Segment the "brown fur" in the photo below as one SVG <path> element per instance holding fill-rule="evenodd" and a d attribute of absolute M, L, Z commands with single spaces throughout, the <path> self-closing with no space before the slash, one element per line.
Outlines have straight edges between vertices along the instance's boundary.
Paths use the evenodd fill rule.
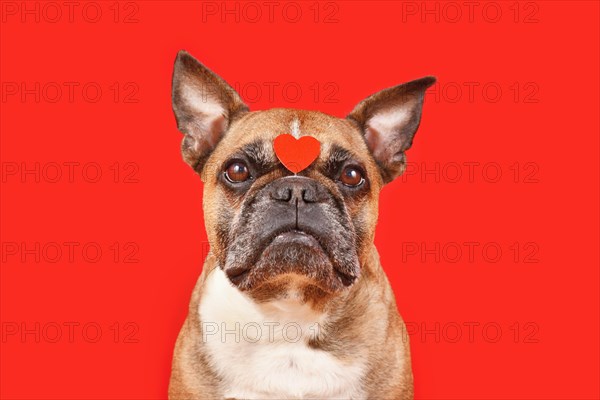
<path fill-rule="evenodd" d="M 372 179 L 370 194 L 360 207 L 356 206 L 351 212 L 355 217 L 361 213 L 362 223 L 370 234 L 362 250 L 362 276 L 346 295 L 326 303 L 313 305 L 318 309 L 326 309 L 331 316 L 330 326 L 312 346 L 331 353 L 342 359 L 357 357 L 368 357 L 370 367 L 365 385 L 369 398 L 412 399 L 412 376 L 408 343 L 403 322 L 397 311 L 393 293 L 379 262 L 377 252 L 373 245 L 373 235 L 378 213 L 378 193 L 382 184 L 381 179 Z M 277 109 L 261 112 L 249 113 L 235 122 L 226 136 L 207 161 L 206 167 L 220 166 L 233 150 L 259 138 L 270 141 L 281 132 L 287 132 L 293 118 L 300 117 L 302 132 L 309 132 L 323 143 L 323 149 L 317 163 L 325 162 L 331 143 L 352 149 L 358 154 L 368 154 L 368 149 L 360 136 L 347 133 L 357 130 L 351 123 L 316 112 Z M 217 378 L 211 371 L 199 340 L 201 336 L 198 306 L 202 296 L 202 286 L 206 276 L 218 266 L 212 254 L 206 260 L 202 274 L 194 290 L 188 316 L 177 342 L 173 364 L 173 375 L 169 392 L 170 399 L 206 399 L 219 398 L 216 389 Z M 204 209 L 205 221 L 210 243 L 218 243 L 215 228 L 219 219 L 218 211 L 224 202 L 234 206 L 219 187 L 212 171 L 204 174 Z M 367 175 L 378 177 L 377 167 L 372 159 L 364 158 Z M 210 252 L 217 254 L 223 250 L 216 246 Z M 271 287 L 269 293 L 277 289 Z"/>
<path fill-rule="evenodd" d="M 180 130 L 186 135 L 183 148 L 184 159 L 201 174 L 204 185 L 204 218 L 211 249 L 192 295 L 188 315 L 175 346 L 169 394 L 170 400 L 212 399 L 223 398 L 219 378 L 214 371 L 202 340 L 201 323 L 198 312 L 206 279 L 225 259 L 227 236 L 226 221 L 230 221 L 242 207 L 242 198 L 226 189 L 218 180 L 225 162 L 239 149 L 252 143 L 265 143 L 264 156 L 277 163 L 270 145 L 278 134 L 289 133 L 292 121 L 299 120 L 301 132 L 315 137 L 321 142 L 321 152 L 317 160 L 299 175 L 310 177 L 342 199 L 355 228 L 357 252 L 360 264 L 360 277 L 347 289 L 330 293 L 304 279 L 286 275 L 268 281 L 252 293 L 253 301 L 264 302 L 285 291 L 291 280 L 302 284 L 304 299 L 313 309 L 328 313 L 327 323 L 309 344 L 312 348 L 327 352 L 341 360 L 366 360 L 368 368 L 362 384 L 368 399 L 413 399 L 413 383 L 408 338 L 403 320 L 397 310 L 393 292 L 381 265 L 373 241 L 378 212 L 378 197 L 383 184 L 402 172 L 405 151 L 409 148 L 420 119 L 420 109 L 424 91 L 433 80 L 422 80 L 383 91 L 359 104 L 348 119 L 340 119 L 319 112 L 285 109 L 248 112 L 238 96 L 219 78 L 185 53 L 179 55 L 174 76 L 174 108 Z M 335 147 L 348 150 L 364 169 L 368 178 L 368 187 L 364 192 L 353 196 L 342 195 L 335 182 L 321 172 Z M 200 122 L 194 121 L 195 111 L 183 104 L 184 98 L 181 91 L 186 79 L 192 80 L 194 88 L 207 84 L 217 88 L 217 94 L 211 93 L 224 112 L 210 123 L 205 123 L 203 114 L 196 115 Z M 400 127 L 388 135 L 396 135 L 397 141 L 369 125 L 373 114 L 410 102 L 413 115 L 409 127 Z M 289 173 L 281 167 L 257 178 L 245 196 L 250 197 L 264 185 Z M 375 148 L 383 144 L 387 145 L 386 149 Z"/>
<path fill-rule="evenodd" d="M 323 329 L 319 339 L 309 344 L 314 348 L 329 352 L 342 360 L 350 360 L 357 357 L 367 357 L 369 367 L 364 384 L 368 399 L 408 400 L 413 398 L 413 379 L 410 361 L 410 347 L 404 323 L 397 310 L 394 296 L 386 276 L 380 264 L 376 249 L 371 245 L 371 252 L 364 265 L 365 270 L 362 277 L 347 295 L 327 305 L 327 311 L 332 315 L 327 326 Z M 198 313 L 198 307 L 202 297 L 202 287 L 209 272 L 216 267 L 214 256 L 208 255 L 203 271 L 194 289 L 188 315 L 177 341 L 174 353 L 172 374 L 169 390 L 169 400 L 195 400 L 222 399 L 218 378 L 211 369 L 205 349 L 201 342 L 202 333 Z"/>

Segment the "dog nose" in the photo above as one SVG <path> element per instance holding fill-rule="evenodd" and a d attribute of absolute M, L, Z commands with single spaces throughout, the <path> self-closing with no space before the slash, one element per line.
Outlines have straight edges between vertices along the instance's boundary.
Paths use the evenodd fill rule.
<path fill-rule="evenodd" d="M 290 176 L 288 177 L 280 178 L 273 182 L 270 192 L 271 198 L 277 201 L 293 203 L 315 203 L 324 201 L 326 198 L 326 192 L 325 188 L 313 179 L 300 176 Z"/>

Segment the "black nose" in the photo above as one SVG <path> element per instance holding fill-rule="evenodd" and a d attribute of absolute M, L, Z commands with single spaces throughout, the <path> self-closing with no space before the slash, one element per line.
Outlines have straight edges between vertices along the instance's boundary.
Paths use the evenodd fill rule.
<path fill-rule="evenodd" d="M 287 177 L 281 178 L 271 183 L 270 194 L 271 198 L 277 201 L 293 203 L 315 203 L 325 201 L 327 197 L 325 188 L 315 180 L 306 177 L 298 176 L 291 176 Z"/>

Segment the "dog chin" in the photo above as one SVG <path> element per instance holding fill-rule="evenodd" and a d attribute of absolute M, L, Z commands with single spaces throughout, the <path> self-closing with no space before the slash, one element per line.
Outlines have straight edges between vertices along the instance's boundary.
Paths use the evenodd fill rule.
<path fill-rule="evenodd" d="M 336 270 L 329 256 L 314 236 L 301 231 L 292 230 L 278 234 L 272 241 L 265 246 L 261 256 L 253 266 L 226 269 L 226 273 L 233 284 L 243 291 L 255 292 L 263 297 L 267 294 L 275 296 L 293 288 L 302 287 L 304 292 L 314 295 L 325 295 L 341 291 L 352 284 L 355 279 Z"/>

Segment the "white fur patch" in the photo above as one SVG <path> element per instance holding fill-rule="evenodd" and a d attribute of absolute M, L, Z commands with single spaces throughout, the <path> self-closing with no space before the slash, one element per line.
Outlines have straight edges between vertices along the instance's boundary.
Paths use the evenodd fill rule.
<path fill-rule="evenodd" d="M 365 397 L 360 385 L 366 368 L 362 361 L 345 362 L 324 351 L 311 348 L 307 344 L 309 339 L 318 333 L 319 326 L 325 321 L 326 316 L 316 312 L 294 299 L 273 302 L 264 306 L 259 306 L 247 296 L 234 287 L 220 268 L 216 268 L 207 278 L 199 309 L 204 341 L 214 368 L 223 381 L 224 397 L 254 399 L 361 399 Z"/>
<path fill-rule="evenodd" d="M 293 136 L 297 139 L 299 139 L 301 135 L 300 130 L 300 122 L 296 117 L 292 122 L 290 127 L 292 136 Z"/>
<path fill-rule="evenodd" d="M 382 112 L 374 116 L 368 121 L 368 125 L 380 132 L 393 132 L 397 127 L 406 124 L 410 120 L 411 114 L 409 110 L 403 109 L 395 109 L 392 111 Z"/>
<path fill-rule="evenodd" d="M 185 103 L 192 107 L 195 112 L 204 114 L 207 116 L 220 116 L 225 113 L 225 109 L 212 97 L 201 91 L 198 91 L 195 87 L 185 86 L 183 89 L 182 94 L 185 100 Z"/>

